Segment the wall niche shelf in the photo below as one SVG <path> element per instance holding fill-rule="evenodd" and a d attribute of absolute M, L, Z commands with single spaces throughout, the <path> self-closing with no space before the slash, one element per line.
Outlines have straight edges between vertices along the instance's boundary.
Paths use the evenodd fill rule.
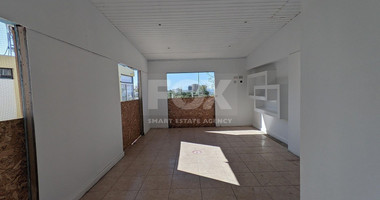
<path fill-rule="evenodd" d="M 275 74 L 271 71 L 265 71 L 261 72 L 248 75 L 248 96 L 254 100 L 254 110 L 257 112 L 275 117 L 280 119 L 280 85 L 276 84 L 272 84 L 275 82 Z"/>

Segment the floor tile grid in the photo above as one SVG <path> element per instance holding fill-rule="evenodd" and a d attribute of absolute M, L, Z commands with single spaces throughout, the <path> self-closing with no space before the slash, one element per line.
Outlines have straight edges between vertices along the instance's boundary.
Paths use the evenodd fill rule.
<path fill-rule="evenodd" d="M 173 138 L 169 138 L 169 134 L 165 134 L 159 138 L 159 134 L 158 133 L 156 139 L 144 140 L 144 139 L 138 142 L 135 146 L 135 147 L 140 149 L 140 151 L 136 153 L 135 158 L 136 159 L 130 159 L 131 163 L 139 159 L 137 159 L 141 153 L 145 152 L 143 151 L 148 149 L 148 151 L 145 151 L 148 155 L 153 153 L 150 151 L 154 150 L 161 151 L 166 143 L 170 143 L 173 144 L 178 143 L 182 140 L 180 136 L 173 142 Z M 200 135 L 201 134 L 196 134 L 192 137 L 187 136 L 189 135 L 182 135 L 182 138 L 186 138 L 186 140 L 192 140 L 195 142 L 204 143 L 208 143 L 205 141 L 210 141 L 215 138 L 211 137 L 196 137 Z M 145 174 L 143 182 L 140 187 L 139 190 L 140 191 L 149 173 L 152 169 L 153 163 L 159 158 L 157 157 L 150 162 L 150 167 L 148 171 L 149 172 Z M 231 139 L 227 142 L 232 146 L 238 142 L 237 144 L 244 144 L 242 143 L 238 143 L 242 141 L 238 139 Z M 250 169 L 249 169 L 252 174 L 258 179 L 258 178 L 255 174 L 255 172 Z M 171 190 L 173 181 L 171 179 L 169 190 Z M 247 166 L 247 161 L 243 161 L 243 165 Z M 251 147 L 260 146 L 258 145 L 252 145 L 248 144 L 247 146 L 253 146 Z M 219 139 L 222 143 L 226 141 L 222 140 L 219 136 Z M 201 196 L 203 199 L 203 190 L 201 190 Z M 232 190 L 234 193 L 236 199 L 238 195 L 236 195 L 234 190 Z M 173 166 L 177 166 L 178 162 L 178 160 L 176 160 L 176 164 Z M 218 142 L 214 142 L 213 144 L 218 145 Z M 231 150 L 230 148 L 231 152 L 237 153 L 232 149 Z M 267 139 L 264 137 L 260 137 L 260 139 Z M 126 156 L 129 156 L 130 153 L 126 153 Z M 177 148 L 175 144 L 174 147 L 169 147 L 172 148 Z M 155 145 L 150 145 L 155 142 L 156 142 Z M 173 175 L 172 173 L 171 178 L 173 179 Z M 156 147 L 156 149 L 152 148 L 153 147 L 151 146 Z M 117 182 L 115 180 L 114 184 Z M 252 152 L 255 153 L 259 153 L 257 152 Z M 157 150 L 157 146 L 159 147 Z M 160 153 L 156 154 L 159 155 Z M 158 143 L 159 145 L 156 144 Z M 143 145 L 142 147 L 140 146 Z"/>

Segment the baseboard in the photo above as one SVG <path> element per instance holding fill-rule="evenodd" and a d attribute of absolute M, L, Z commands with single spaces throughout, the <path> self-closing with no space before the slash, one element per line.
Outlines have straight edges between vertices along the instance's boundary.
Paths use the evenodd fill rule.
<path fill-rule="evenodd" d="M 284 138 L 278 134 L 277 134 L 274 132 L 268 132 L 266 133 L 273 137 L 277 139 L 286 144 L 288 144 L 288 143 L 287 139 Z"/>
<path fill-rule="evenodd" d="M 86 187 L 83 188 L 81 192 L 74 196 L 73 200 L 78 200 L 86 194 L 88 190 L 90 190 L 105 174 L 118 162 L 124 157 L 124 152 L 123 152 L 121 153 L 111 160 L 111 162 L 107 164 L 103 170 L 99 173 L 97 175 L 93 180 L 88 183 Z"/>
<path fill-rule="evenodd" d="M 262 128 L 257 128 L 260 126 L 257 126 L 253 125 L 253 127 L 269 135 L 282 142 L 288 145 L 288 143 L 287 139 L 286 139 L 272 131 L 268 131 L 266 128 L 265 130 Z"/>

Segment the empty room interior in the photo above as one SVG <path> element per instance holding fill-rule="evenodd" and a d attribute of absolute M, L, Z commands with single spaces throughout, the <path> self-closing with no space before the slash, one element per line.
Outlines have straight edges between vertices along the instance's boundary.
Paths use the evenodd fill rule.
<path fill-rule="evenodd" d="M 265 200 L 380 200 L 380 1 L 375 0 L 146 0 L 1 0 L 0 5 L 0 200 Z"/>

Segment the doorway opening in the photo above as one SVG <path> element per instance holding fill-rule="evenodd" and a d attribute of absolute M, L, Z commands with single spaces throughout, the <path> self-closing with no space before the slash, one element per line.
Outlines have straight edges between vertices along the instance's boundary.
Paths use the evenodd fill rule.
<path fill-rule="evenodd" d="M 34 127 L 32 107 L 31 94 L 26 37 L 26 28 L 8 22 L 0 19 L 0 147 L 1 151 L 0 162 L 0 199 L 38 199 L 38 188 L 37 167 L 35 147 Z"/>
<path fill-rule="evenodd" d="M 215 127 L 215 72 L 194 72 L 190 73 L 186 72 L 187 73 L 167 73 L 168 107 L 169 128 L 198 127 Z"/>
<path fill-rule="evenodd" d="M 119 67 L 120 92 L 121 110 L 122 126 L 123 144 L 123 148 L 125 149 L 134 143 L 143 133 L 143 123 L 142 104 L 141 81 L 141 71 L 130 67 L 123 64 L 119 64 L 118 69 Z"/>

